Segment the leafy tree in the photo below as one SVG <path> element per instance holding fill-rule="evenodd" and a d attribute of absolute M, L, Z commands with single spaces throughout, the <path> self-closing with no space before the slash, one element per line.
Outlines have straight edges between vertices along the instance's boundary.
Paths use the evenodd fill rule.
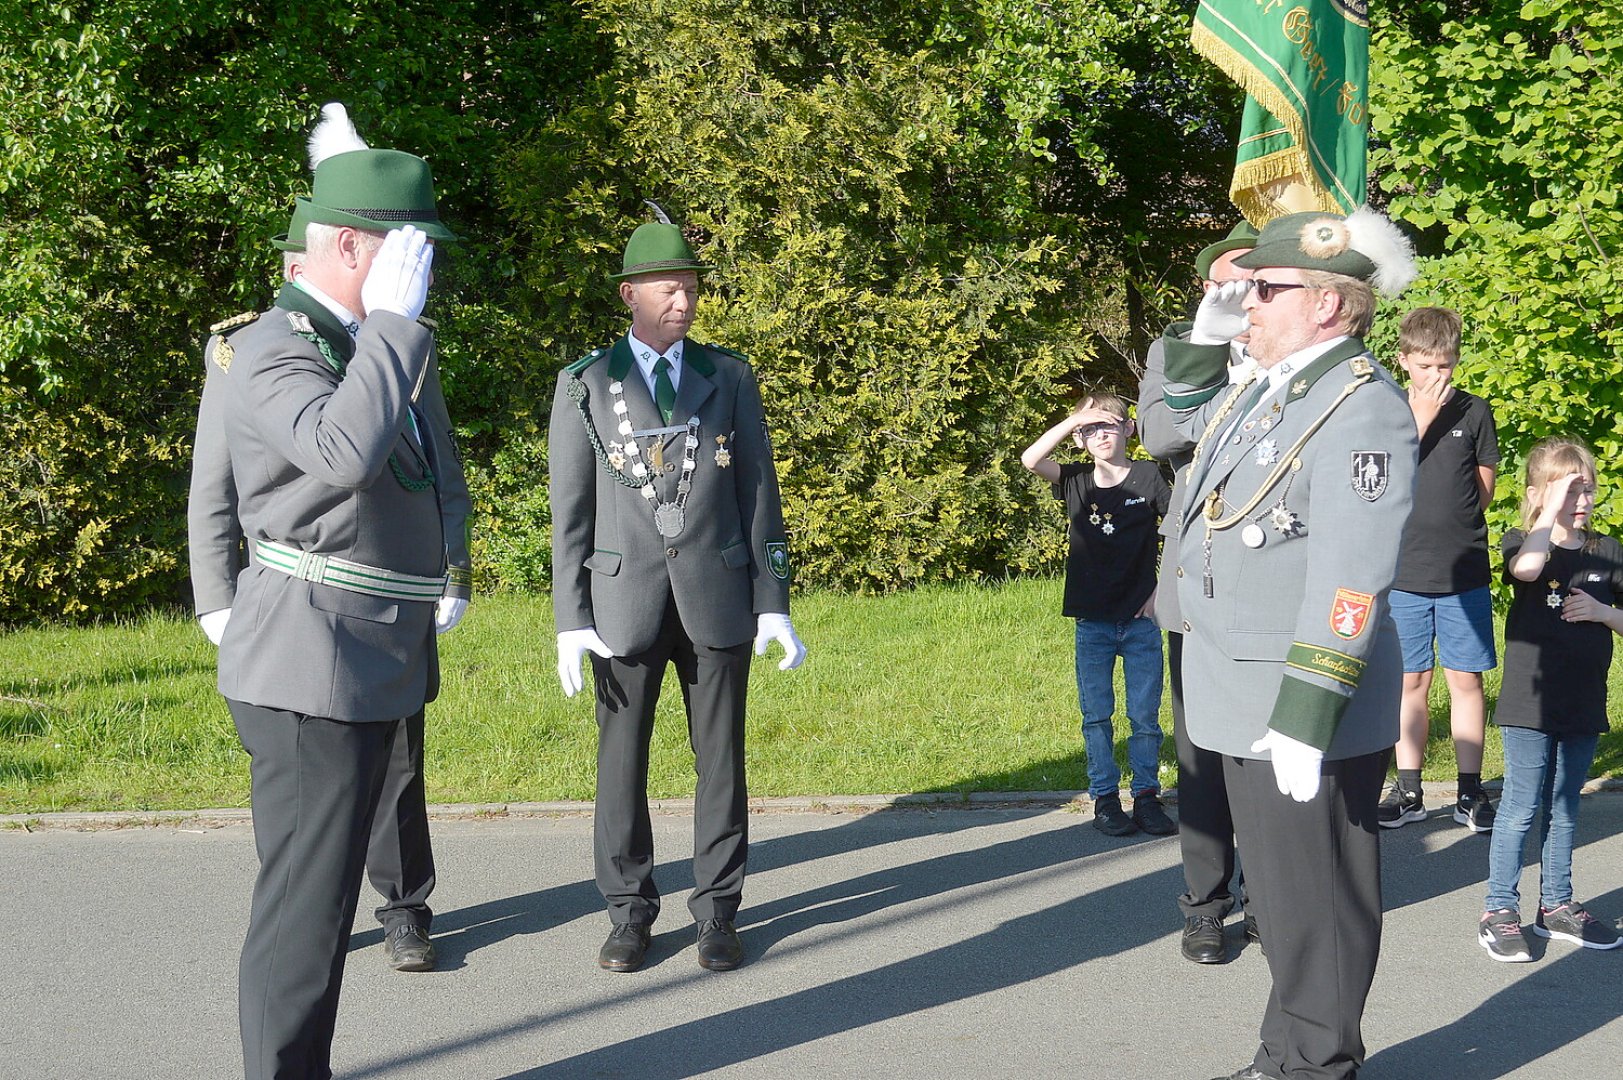
<path fill-rule="evenodd" d="M 184 595 L 184 490 L 205 328 L 224 315 L 269 303 L 278 265 L 266 239 L 284 229 L 294 196 L 309 189 L 303 142 L 321 102 L 343 99 L 370 142 L 420 152 L 434 163 L 444 214 L 469 238 L 443 267 L 435 311 L 448 325 L 443 344 L 450 394 L 461 412 L 476 416 L 502 397 L 500 383 L 484 380 L 484 350 L 521 347 L 522 334 L 500 300 L 515 265 L 494 205 L 492 166 L 514 124 L 554 111 L 600 57 L 603 42 L 583 29 L 570 0 L 523 4 L 462 0 L 316 0 L 294 7 L 251 0 L 107 0 L 6 5 L 0 23 L 0 244 L 0 429 L 0 624 L 38 616 L 115 612 Z"/>
<path fill-rule="evenodd" d="M 862 589 L 1052 568 L 1064 538 L 1050 506 L 1018 463 L 1018 450 L 1067 406 L 1078 382 L 1125 381 L 1128 373 L 1097 364 L 1098 342 L 1080 313 L 1107 307 L 1121 280 L 1121 223 L 1089 218 L 1085 189 L 1117 182 L 1137 147 L 1099 139 L 1122 128 L 1123 96 L 1153 84 L 1123 58 L 1156 54 L 1141 38 L 1186 33 L 1173 18 L 1186 5 L 985 0 L 940 6 L 882 2 L 835 14 L 788 0 L 596 0 L 589 9 L 617 49 L 600 87 L 516 154 L 504 189 L 514 219 L 535 254 L 523 269 L 534 290 L 526 315 L 562 363 L 618 332 L 623 319 L 604 276 L 648 195 L 670 202 L 716 267 L 697 333 L 754 355 L 769 402 L 801 579 Z M 1107 276 L 1098 273 L 1100 251 L 1114 256 Z"/>
<path fill-rule="evenodd" d="M 1379 6 L 1372 58 L 1372 125 L 1379 139 L 1371 164 L 1394 215 L 1424 230 L 1424 242 L 1432 254 L 1405 305 L 1440 304 L 1455 307 L 1465 318 L 1464 380 L 1494 405 L 1506 454 L 1493 521 L 1496 530 L 1514 523 L 1522 462 L 1531 443 L 1555 433 L 1585 437 L 1603 463 L 1623 460 L 1623 219 L 1619 211 L 1618 145 L 1623 144 L 1623 10 L 1614 4 L 1481 1 Z M 1615 529 L 1623 520 L 1614 494 L 1622 480 L 1602 464 L 1599 527 Z"/>

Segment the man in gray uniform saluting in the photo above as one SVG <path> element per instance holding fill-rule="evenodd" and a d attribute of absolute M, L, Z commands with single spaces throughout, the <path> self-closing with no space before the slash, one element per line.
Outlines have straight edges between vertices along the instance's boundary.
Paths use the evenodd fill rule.
<path fill-rule="evenodd" d="M 396 737 L 375 817 L 366 861 L 369 878 L 385 902 L 375 911 L 384 928 L 384 961 L 397 972 L 433 971 L 437 959 L 429 934 L 433 914 L 427 902 L 436 882 L 423 779 L 424 717 L 420 712 L 408 718 L 401 737 Z M 235 346 L 220 346 L 260 316 L 252 311 L 214 325 L 204 352 L 206 376 L 199 413 L 189 504 L 189 547 L 192 584 L 199 621 L 210 641 L 218 645 L 228 624 L 244 556 L 229 444 L 225 441 L 223 409 Z M 435 628 L 442 635 L 458 626 L 472 595 L 468 527 L 471 505 L 440 383 L 436 353 L 414 401 L 426 447 L 431 448 L 448 559 L 446 591 L 436 605 Z M 324 106 L 325 119 L 311 142 L 324 156 L 367 147 L 352 130 L 342 104 Z M 298 199 L 288 231 L 270 242 L 283 252 L 284 274 L 290 282 L 302 274 L 310 200 Z"/>
<path fill-rule="evenodd" d="M 786 650 L 780 669 L 797 668 L 806 653 L 788 618 L 789 559 L 774 462 L 756 376 L 741 355 L 689 339 L 702 269 L 678 227 L 664 220 L 637 228 L 625 249 L 618 290 L 633 320 L 627 335 L 569 366 L 560 374 L 550 423 L 549 460 L 553 539 L 553 590 L 561 685 L 569 697 L 582 689 L 581 661 L 592 652 L 599 740 L 594 835 L 596 878 L 614 926 L 597 959 L 607 971 L 635 971 L 644 960 L 661 900 L 654 882 L 647 776 L 654 713 L 665 668 L 674 663 L 681 684 L 698 774 L 694 810 L 694 890 L 687 904 L 697 924 L 698 963 L 712 971 L 736 968 L 744 956 L 733 922 L 740 904 L 747 849 L 744 723 L 750 640 L 761 654 L 774 639 Z"/>
<path fill-rule="evenodd" d="M 1398 293 L 1415 277 L 1411 245 L 1390 222 L 1367 209 L 1348 216 L 1298 212 L 1268 223 L 1252 251 L 1234 260 L 1254 277 L 1221 285 L 1202 300 L 1189 339 L 1165 337 L 1166 399 L 1186 434 L 1197 440 L 1178 523 L 1176 578 L 1185 639 L 1183 670 L 1187 732 L 1192 743 L 1221 755 L 1234 825 L 1273 980 L 1255 1059 L 1229 1080 L 1323 1080 L 1355 1076 L 1365 1056 L 1359 1024 L 1380 948 L 1381 902 L 1377 805 L 1396 726 L 1403 664 L 1386 601 L 1411 500 L 1419 444 L 1405 395 L 1363 346 L 1375 310 L 1372 287 Z M 1231 387 L 1226 369 L 1231 339 L 1246 331 L 1257 370 Z"/>
<path fill-rule="evenodd" d="M 220 645 L 218 682 L 251 760 L 253 816 L 260 865 L 239 972 L 239 1010 L 246 1077 L 327 1079 L 339 991 L 373 816 L 394 746 L 437 693 L 436 610 L 449 585 L 437 464 L 450 453 L 412 402 L 431 371 L 432 332 L 417 322 L 431 281 L 432 241 L 455 238 L 438 221 L 427 162 L 397 151 L 364 149 L 333 154 L 318 164 L 308 205 L 304 272 L 281 292 L 274 309 L 212 344 L 209 361 L 230 374 L 210 389 L 220 397 L 218 438 L 227 446 L 248 565 L 238 575 Z"/>

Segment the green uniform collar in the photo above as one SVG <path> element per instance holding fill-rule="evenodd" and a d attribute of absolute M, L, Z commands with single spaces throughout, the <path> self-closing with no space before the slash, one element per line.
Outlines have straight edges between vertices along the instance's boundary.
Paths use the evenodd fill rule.
<path fill-rule="evenodd" d="M 635 358 L 630 349 L 628 336 L 623 336 L 615 342 L 609 353 L 609 364 L 608 373 L 611 379 L 618 381 L 625 379 L 635 365 Z M 690 339 L 684 339 L 683 363 L 699 374 L 709 378 L 715 374 L 715 367 L 706 347 Z"/>
<path fill-rule="evenodd" d="M 1329 372 L 1348 360 L 1365 354 L 1367 349 L 1363 341 L 1354 336 L 1337 345 L 1295 375 L 1291 377 L 1285 401 L 1292 402 L 1306 395 L 1317 381 Z"/>
<path fill-rule="evenodd" d="M 332 313 L 314 297 L 291 283 L 286 283 L 277 297 L 275 307 L 301 313 L 308 317 L 316 332 L 320 334 L 346 363 L 354 354 L 354 341 Z"/>

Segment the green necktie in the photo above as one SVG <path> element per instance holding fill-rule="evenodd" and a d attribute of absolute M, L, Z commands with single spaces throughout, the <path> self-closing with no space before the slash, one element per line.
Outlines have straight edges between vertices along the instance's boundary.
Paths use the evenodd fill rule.
<path fill-rule="evenodd" d="M 673 413 L 676 394 L 670 375 L 671 361 L 661 356 L 654 365 L 655 379 L 655 400 L 664 423 L 669 424 Z"/>

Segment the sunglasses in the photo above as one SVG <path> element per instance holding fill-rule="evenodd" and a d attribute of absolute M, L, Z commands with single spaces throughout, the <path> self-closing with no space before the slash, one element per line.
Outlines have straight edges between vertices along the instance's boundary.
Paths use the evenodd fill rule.
<path fill-rule="evenodd" d="M 1278 294 L 1285 291 L 1312 287 L 1305 284 L 1295 283 L 1274 283 L 1261 279 L 1253 278 L 1252 284 L 1259 301 L 1265 303 L 1269 302 Z"/>

